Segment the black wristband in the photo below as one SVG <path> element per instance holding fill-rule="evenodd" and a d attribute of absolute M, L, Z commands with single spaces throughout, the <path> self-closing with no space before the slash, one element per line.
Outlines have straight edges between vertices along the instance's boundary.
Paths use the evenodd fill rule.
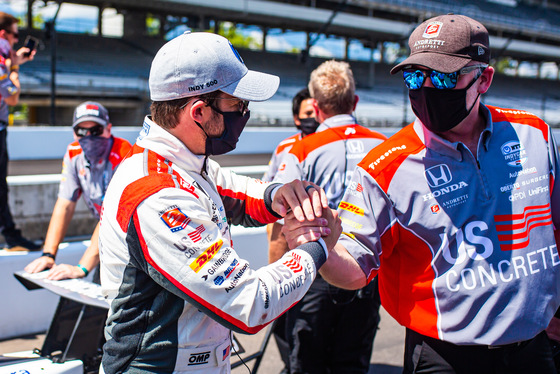
<path fill-rule="evenodd" d="M 264 195 L 264 200 L 265 206 L 270 213 L 274 216 L 279 219 L 283 218 L 282 217 L 272 209 L 272 193 L 276 187 L 281 186 L 281 184 L 279 183 L 271 183 L 266 189 Z"/>
<path fill-rule="evenodd" d="M 44 252 L 42 252 L 41 257 L 48 257 L 54 260 L 55 260 L 55 254 Z"/>

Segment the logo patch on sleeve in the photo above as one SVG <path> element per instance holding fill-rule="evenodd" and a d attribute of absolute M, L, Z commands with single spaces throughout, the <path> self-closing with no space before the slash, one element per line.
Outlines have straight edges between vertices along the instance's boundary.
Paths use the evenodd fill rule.
<path fill-rule="evenodd" d="M 339 206 L 339 208 L 350 212 L 357 215 L 364 216 L 364 209 L 355 205 L 349 203 L 344 201 L 342 201 Z"/>
<path fill-rule="evenodd" d="M 191 269 L 196 273 L 198 273 L 215 255 L 219 250 L 223 244 L 223 242 L 221 239 L 217 242 L 216 242 L 209 247 L 190 264 Z"/>
<path fill-rule="evenodd" d="M 295 273 L 299 272 L 303 270 L 303 268 L 300 262 L 301 262 L 301 256 L 297 254 L 293 253 L 292 252 L 292 257 L 291 259 L 284 262 L 283 261 L 283 265 L 287 266 L 289 268 Z"/>
<path fill-rule="evenodd" d="M 202 239 L 201 235 L 205 230 L 204 226 L 202 225 L 200 225 L 192 232 L 188 234 L 189 238 L 195 243 L 201 240 Z"/>
<path fill-rule="evenodd" d="M 187 227 L 187 226 L 191 220 L 188 216 L 181 211 L 178 207 L 174 207 L 164 212 L 160 217 L 165 224 L 170 228 L 171 232 L 176 232 L 181 230 Z"/>

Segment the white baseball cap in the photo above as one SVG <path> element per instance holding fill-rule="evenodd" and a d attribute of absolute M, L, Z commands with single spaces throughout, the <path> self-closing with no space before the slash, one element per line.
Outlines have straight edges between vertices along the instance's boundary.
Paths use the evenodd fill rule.
<path fill-rule="evenodd" d="M 201 32 L 186 32 L 166 43 L 157 53 L 152 63 L 149 78 L 150 97 L 152 101 L 165 101 L 200 95 L 219 90 L 243 100 L 256 101 L 265 101 L 272 97 L 279 87 L 279 76 L 248 70 L 239 54 L 227 39 L 217 34 Z"/>

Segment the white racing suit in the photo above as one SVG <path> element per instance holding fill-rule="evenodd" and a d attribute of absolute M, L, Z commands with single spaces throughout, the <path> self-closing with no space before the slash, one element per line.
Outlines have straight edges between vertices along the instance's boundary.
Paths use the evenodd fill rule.
<path fill-rule="evenodd" d="M 286 254 L 278 261 L 259 269 L 253 269 L 247 261 L 239 257 L 233 247 L 230 232 L 230 225 L 259 226 L 278 219 L 272 212 L 270 195 L 275 186 L 223 170 L 213 161 L 193 154 L 175 137 L 147 118 L 131 154 L 123 162 L 110 183 L 103 206 L 100 235 L 101 281 L 103 292 L 110 302 L 102 369 L 105 373 L 138 372 L 175 373 L 187 372 L 208 373 L 230 373 L 231 332 L 255 333 L 279 316 L 302 297 L 314 280 L 318 269 L 326 260 L 326 248 L 318 242 L 308 243 Z"/>

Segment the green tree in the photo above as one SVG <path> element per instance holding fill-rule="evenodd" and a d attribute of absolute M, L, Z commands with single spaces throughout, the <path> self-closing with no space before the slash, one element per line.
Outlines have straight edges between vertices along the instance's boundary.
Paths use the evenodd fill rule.
<path fill-rule="evenodd" d="M 508 57 L 503 57 L 501 58 L 500 58 L 494 62 L 493 66 L 496 72 L 502 74 L 511 74 L 511 70 L 516 68 L 517 63 Z"/>
<path fill-rule="evenodd" d="M 151 13 L 147 13 L 146 18 L 146 35 L 149 36 L 157 36 L 159 35 L 161 22 L 159 18 Z"/>
<path fill-rule="evenodd" d="M 221 22 L 218 29 L 218 34 L 223 36 L 227 38 L 235 47 L 249 49 L 258 49 L 262 48 L 262 43 L 256 40 L 254 37 L 245 35 L 237 29 L 237 25 L 229 22 Z"/>

